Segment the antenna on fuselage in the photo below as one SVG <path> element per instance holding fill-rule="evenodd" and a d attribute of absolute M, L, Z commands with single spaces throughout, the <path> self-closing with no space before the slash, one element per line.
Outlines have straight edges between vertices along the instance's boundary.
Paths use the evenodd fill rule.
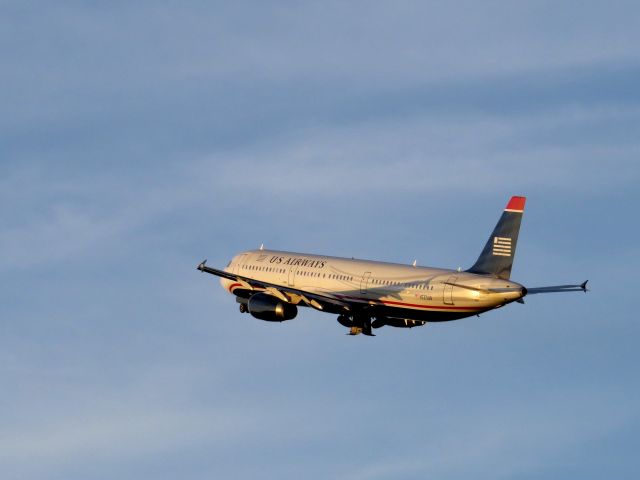
<path fill-rule="evenodd" d="M 264 244 L 262 243 L 259 249 L 259 250 L 263 251 L 261 250 L 264 250 Z"/>

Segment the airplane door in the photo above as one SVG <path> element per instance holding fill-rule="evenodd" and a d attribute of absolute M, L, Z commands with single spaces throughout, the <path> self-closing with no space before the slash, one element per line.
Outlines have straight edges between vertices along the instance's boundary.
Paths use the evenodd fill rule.
<path fill-rule="evenodd" d="M 238 260 L 233 266 L 232 273 L 237 274 L 241 274 L 240 270 L 240 266 L 244 264 L 247 259 L 248 255 L 249 254 L 242 254 L 238 259 Z"/>
<path fill-rule="evenodd" d="M 453 285 L 450 285 L 454 283 L 458 277 L 454 276 L 449 277 L 444 285 L 443 296 L 443 300 L 444 304 L 450 305 L 454 305 L 453 296 Z"/>
<path fill-rule="evenodd" d="M 365 294 L 367 293 L 368 284 L 370 280 L 371 274 L 371 272 L 365 272 L 362 277 L 360 289 L 360 293 Z"/>
<path fill-rule="evenodd" d="M 298 266 L 292 266 L 289 271 L 288 278 L 288 285 L 293 287 L 294 285 L 295 287 L 295 277 L 297 272 Z"/>

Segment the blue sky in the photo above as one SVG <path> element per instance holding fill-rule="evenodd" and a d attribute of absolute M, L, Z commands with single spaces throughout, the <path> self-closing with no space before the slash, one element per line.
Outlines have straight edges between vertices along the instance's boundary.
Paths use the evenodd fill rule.
<path fill-rule="evenodd" d="M 0 469 L 3 479 L 333 478 L 337 479 L 592 478 L 637 476 L 640 423 L 637 337 L 633 284 L 640 265 L 639 234 L 635 214 L 640 198 L 640 9 L 635 2 L 287 2 L 22 2 L 1 3 L 0 218 L 0 407 Z M 472 265 L 510 195 L 529 197 L 512 278 L 530 286 L 591 280 L 592 293 L 538 296 L 480 317 L 408 330 L 384 328 L 375 339 L 347 337 L 333 317 L 305 310 L 296 320 L 276 325 L 243 316 L 215 279 L 194 270 L 201 259 L 223 267 L 236 252 L 264 244 L 268 247 L 454 268 Z"/>

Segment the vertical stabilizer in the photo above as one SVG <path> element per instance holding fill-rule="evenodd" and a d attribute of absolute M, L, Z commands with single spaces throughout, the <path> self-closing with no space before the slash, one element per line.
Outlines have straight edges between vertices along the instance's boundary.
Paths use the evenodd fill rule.
<path fill-rule="evenodd" d="M 526 201 L 526 197 L 520 196 L 513 196 L 508 203 L 503 213 L 493 231 L 482 252 L 474 265 L 467 271 L 471 273 L 491 275 L 504 279 L 508 279 L 510 275 L 516 248 L 521 221 Z"/>

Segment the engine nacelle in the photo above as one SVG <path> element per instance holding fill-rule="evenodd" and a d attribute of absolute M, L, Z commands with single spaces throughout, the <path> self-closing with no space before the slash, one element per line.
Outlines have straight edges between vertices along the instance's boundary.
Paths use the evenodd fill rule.
<path fill-rule="evenodd" d="M 263 293 L 257 293 L 250 297 L 247 303 L 249 313 L 254 317 L 265 321 L 280 322 L 293 319 L 297 314 L 297 306 L 283 301 L 271 295 Z"/>
<path fill-rule="evenodd" d="M 398 328 L 411 328 L 425 325 L 426 321 L 406 319 L 390 318 L 381 317 L 375 319 L 372 323 L 372 328 L 379 328 L 383 326 L 390 326 Z"/>

